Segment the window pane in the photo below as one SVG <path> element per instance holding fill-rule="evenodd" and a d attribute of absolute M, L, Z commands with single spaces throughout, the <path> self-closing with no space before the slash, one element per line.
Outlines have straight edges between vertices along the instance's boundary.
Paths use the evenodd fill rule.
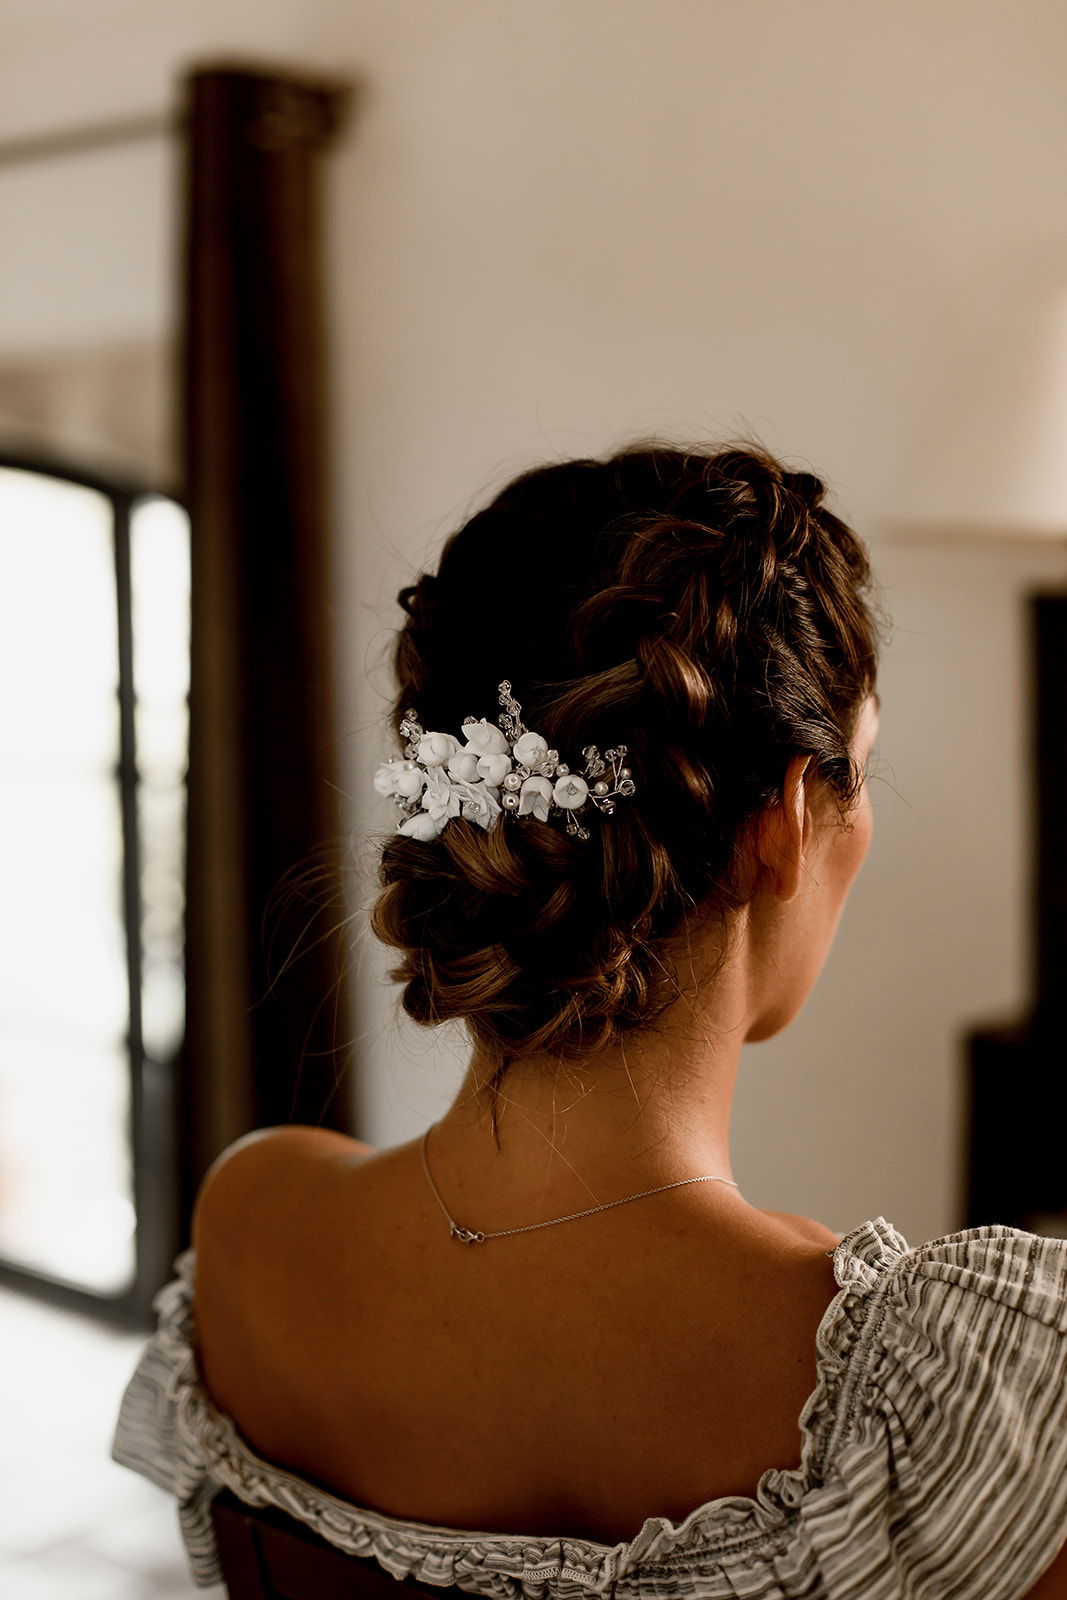
<path fill-rule="evenodd" d="M 129 1145 L 128 987 L 122 882 L 123 845 L 117 776 L 119 745 L 117 618 L 111 505 L 97 492 L 32 473 L 0 469 L 0 884 L 0 1196 L 0 1255 L 106 1292 L 124 1287 L 133 1270 L 132 1172 Z"/>
<path fill-rule="evenodd" d="M 173 1059 L 184 1031 L 183 925 L 184 921 L 185 787 L 188 741 L 189 637 L 189 529 L 187 514 L 170 500 L 154 499 L 140 503 L 131 521 L 131 573 L 142 912 L 142 1027 L 146 1054 L 162 1063 Z"/>

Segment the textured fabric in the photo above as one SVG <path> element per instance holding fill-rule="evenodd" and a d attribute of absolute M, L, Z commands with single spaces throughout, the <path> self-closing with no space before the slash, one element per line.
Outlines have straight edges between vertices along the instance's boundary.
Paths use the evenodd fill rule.
<path fill-rule="evenodd" d="M 633 1540 L 610 1547 L 592 1540 L 472 1533 L 394 1519 L 355 1506 L 256 1456 L 201 1388 L 193 1347 L 191 1251 L 178 1258 L 178 1276 L 158 1297 L 159 1326 L 124 1394 L 113 1457 L 175 1493 L 195 1581 L 205 1586 L 220 1579 L 208 1505 L 223 1486 L 249 1504 L 275 1506 L 302 1521 L 340 1549 L 377 1560 L 388 1573 L 489 1596 L 576 1600 L 594 1596 L 725 1600 L 1020 1600 L 1067 1538 L 1067 1243 L 997 1227 L 969 1230 L 911 1249 L 892 1227 L 880 1218 L 848 1233 L 832 1254 L 838 1287 L 817 1334 L 818 1382 L 800 1417 L 804 1451 L 799 1468 L 766 1470 L 755 1496 L 708 1501 L 678 1523 L 650 1517 Z"/>

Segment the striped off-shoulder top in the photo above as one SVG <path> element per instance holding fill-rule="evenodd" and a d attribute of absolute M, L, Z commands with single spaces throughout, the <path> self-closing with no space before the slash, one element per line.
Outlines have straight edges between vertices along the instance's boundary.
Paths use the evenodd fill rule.
<path fill-rule="evenodd" d="M 494 1597 L 539 1600 L 686 1600 L 1019 1600 L 1067 1540 L 1067 1243 L 990 1225 L 912 1247 L 881 1218 L 850 1231 L 832 1253 L 838 1289 L 817 1331 L 818 1380 L 801 1416 L 802 1458 L 798 1468 L 766 1470 L 754 1498 L 734 1496 L 701 1504 L 679 1523 L 651 1516 L 632 1540 L 611 1546 L 581 1538 L 479 1533 L 397 1519 L 354 1505 L 256 1455 L 201 1387 L 194 1348 L 191 1251 L 178 1258 L 178 1276 L 158 1296 L 159 1323 L 124 1396 L 112 1454 L 175 1494 L 194 1581 L 207 1586 L 220 1578 L 208 1506 L 222 1487 L 249 1504 L 283 1509 L 344 1551 L 376 1559 L 389 1574 Z"/>

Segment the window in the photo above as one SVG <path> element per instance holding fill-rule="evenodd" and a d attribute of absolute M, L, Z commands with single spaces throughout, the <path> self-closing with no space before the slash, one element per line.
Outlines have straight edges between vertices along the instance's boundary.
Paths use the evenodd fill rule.
<path fill-rule="evenodd" d="M 184 1030 L 183 899 L 189 655 L 189 549 L 187 517 L 175 501 L 9 460 L 0 465 L 0 918 L 0 1260 L 5 1279 L 32 1280 L 57 1298 L 139 1311 L 169 1244 L 164 1196 L 172 1193 L 172 1081 Z"/>

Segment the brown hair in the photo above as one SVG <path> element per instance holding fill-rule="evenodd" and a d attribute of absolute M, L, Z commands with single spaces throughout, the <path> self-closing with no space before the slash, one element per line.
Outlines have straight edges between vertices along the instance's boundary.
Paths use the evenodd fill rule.
<path fill-rule="evenodd" d="M 865 593 L 871 580 L 865 550 L 851 530 L 824 506 L 825 484 L 808 472 L 789 470 L 759 445 L 744 444 L 709 453 L 634 444 L 604 461 L 577 460 L 522 474 L 446 542 L 438 567 L 398 596 L 407 618 L 396 640 L 396 723 L 412 707 L 426 729 L 458 732 L 464 716 L 496 718 L 498 681 L 510 678 L 526 722 L 569 758 L 588 745 L 626 744 L 638 791 L 609 817 L 594 816 L 590 840 L 573 839 L 559 824 L 504 816 L 488 832 L 458 817 L 429 843 L 396 834 L 385 843 L 372 929 L 403 955 L 396 969 L 406 1011 L 422 1024 L 460 1017 L 499 1063 L 541 1050 L 568 1057 L 598 1049 L 626 1030 L 648 1023 L 678 991 L 665 946 L 693 911 L 720 913 L 738 903 L 732 870 L 740 829 L 778 794 L 789 757 L 807 752 L 844 813 L 863 782 L 849 752 L 857 713 L 876 676 L 876 631 Z"/>

